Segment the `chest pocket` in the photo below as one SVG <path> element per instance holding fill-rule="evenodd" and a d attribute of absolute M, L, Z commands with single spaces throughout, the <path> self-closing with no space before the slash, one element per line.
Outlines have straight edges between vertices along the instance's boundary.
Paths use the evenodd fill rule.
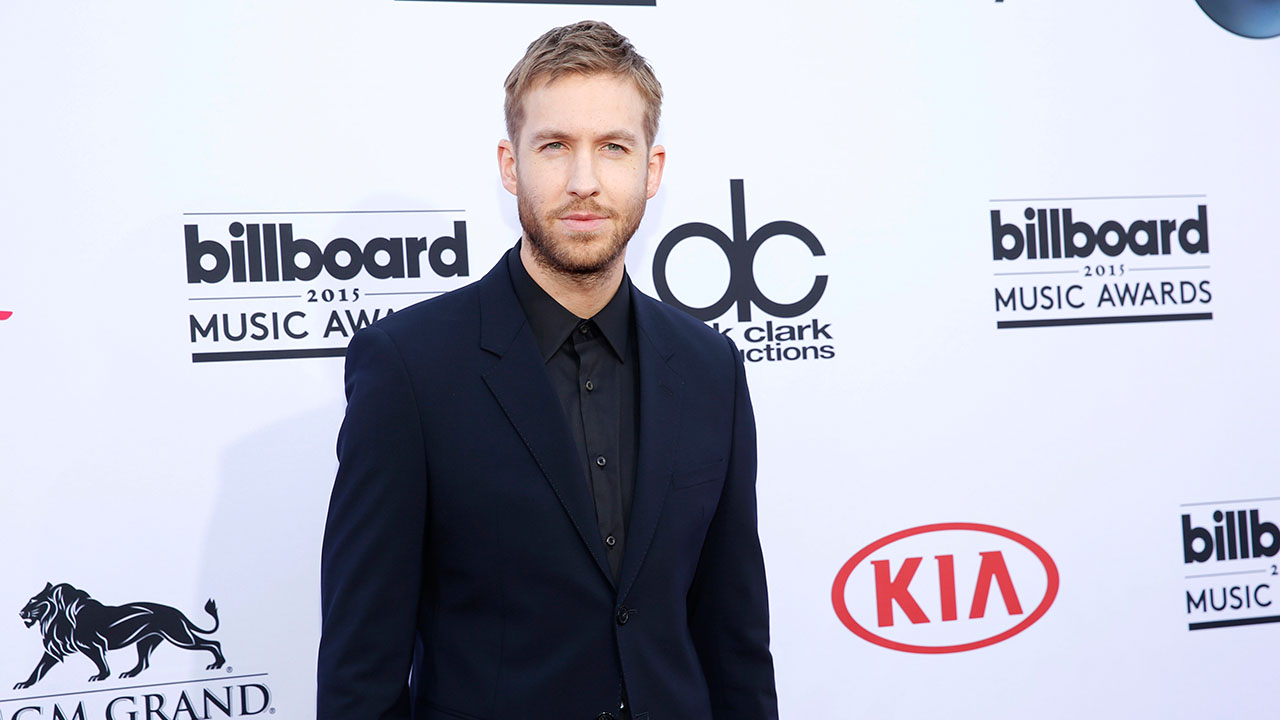
<path fill-rule="evenodd" d="M 674 470 L 672 485 L 673 489 L 683 489 L 697 486 L 723 479 L 726 469 L 726 462 L 722 457 L 711 461 L 697 463 L 689 467 Z"/>

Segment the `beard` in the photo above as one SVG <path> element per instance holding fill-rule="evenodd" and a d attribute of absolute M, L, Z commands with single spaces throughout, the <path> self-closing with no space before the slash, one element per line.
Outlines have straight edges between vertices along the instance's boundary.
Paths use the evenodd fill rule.
<path fill-rule="evenodd" d="M 602 276 L 624 255 L 627 244 L 638 228 L 647 202 L 643 195 L 619 211 L 608 210 L 590 198 L 567 203 L 540 217 L 527 195 L 520 195 L 517 199 L 519 219 L 535 260 L 542 266 L 559 275 L 585 280 Z M 585 232 L 557 232 L 553 229 L 559 217 L 576 212 L 588 212 L 614 220 L 613 229 Z"/>

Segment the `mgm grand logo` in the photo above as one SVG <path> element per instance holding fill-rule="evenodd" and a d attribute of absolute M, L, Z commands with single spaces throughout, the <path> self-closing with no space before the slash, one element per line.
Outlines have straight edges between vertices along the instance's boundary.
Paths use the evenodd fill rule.
<path fill-rule="evenodd" d="M 227 662 L 219 642 L 210 638 L 221 627 L 216 603 L 210 598 L 203 608 L 212 619 L 212 627 L 200 628 L 178 609 L 157 603 L 139 602 L 116 606 L 103 604 L 70 584 L 48 584 L 21 609 L 19 616 L 28 628 L 38 625 L 44 652 L 29 677 L 13 686 L 22 691 L 39 683 L 51 670 L 69 656 L 79 654 L 91 661 L 98 671 L 86 679 L 93 684 L 113 677 L 108 661 L 108 652 L 133 647 L 137 654 L 136 664 L 118 675 L 119 679 L 133 679 L 150 667 L 153 652 L 166 642 L 181 649 L 208 653 L 212 658 L 205 670 L 222 670 Z M 112 698 L 110 688 L 29 697 L 0 698 L 0 720 L 36 720 L 42 718 L 57 720 L 175 720 L 243 717 L 272 712 L 270 688 L 260 682 L 235 683 L 226 681 L 263 677 L 265 673 L 121 687 Z M 138 692 L 153 688 L 163 688 L 154 692 Z"/>

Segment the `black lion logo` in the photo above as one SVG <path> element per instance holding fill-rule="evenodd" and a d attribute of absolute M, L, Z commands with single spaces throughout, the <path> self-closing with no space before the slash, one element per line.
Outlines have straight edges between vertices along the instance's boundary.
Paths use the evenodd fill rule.
<path fill-rule="evenodd" d="M 137 643 L 138 661 L 133 668 L 121 674 L 121 679 L 134 677 L 148 667 L 151 654 L 165 639 L 183 649 L 209 651 L 215 659 L 206 669 L 220 669 L 226 662 L 219 643 L 201 636 L 214 633 L 219 626 L 216 604 L 210 598 L 204 609 L 215 621 L 213 628 L 206 630 L 198 628 L 179 611 L 168 606 L 151 603 L 136 603 L 120 606 L 107 606 L 91 598 L 87 593 L 68 584 L 48 585 L 27 603 L 20 615 L 28 628 L 39 621 L 45 653 L 28 679 L 15 685 L 15 689 L 24 689 L 33 685 L 67 655 L 81 652 L 94 662 L 99 671 L 90 681 L 104 680 L 111 676 L 105 652 Z"/>

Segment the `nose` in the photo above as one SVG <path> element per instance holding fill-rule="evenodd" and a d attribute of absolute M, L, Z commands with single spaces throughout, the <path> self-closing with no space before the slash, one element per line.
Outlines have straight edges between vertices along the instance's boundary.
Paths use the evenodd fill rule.
<path fill-rule="evenodd" d="M 594 155 L 588 152 L 576 153 L 572 162 L 566 190 L 571 194 L 584 199 L 598 195 L 600 191 L 600 185 Z"/>

